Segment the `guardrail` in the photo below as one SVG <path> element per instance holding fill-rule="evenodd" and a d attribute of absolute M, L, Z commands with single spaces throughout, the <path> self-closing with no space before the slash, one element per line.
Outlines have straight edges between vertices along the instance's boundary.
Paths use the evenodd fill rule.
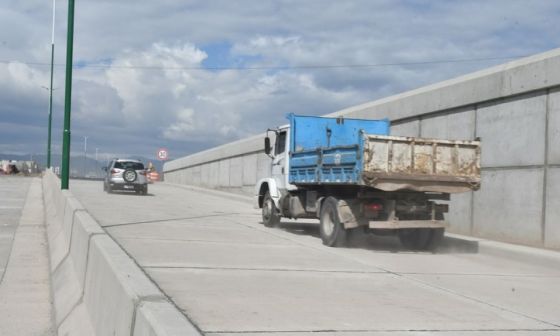
<path fill-rule="evenodd" d="M 129 256 L 106 232 L 68 190 L 60 190 L 60 180 L 49 169 L 43 177 L 43 194 L 47 218 L 47 234 L 49 243 L 50 267 L 56 326 L 59 335 L 201 335 L 200 331 L 177 309 Z"/>

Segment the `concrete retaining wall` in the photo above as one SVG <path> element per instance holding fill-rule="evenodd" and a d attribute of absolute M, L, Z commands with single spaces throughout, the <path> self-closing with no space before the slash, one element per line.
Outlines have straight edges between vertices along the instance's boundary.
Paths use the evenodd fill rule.
<path fill-rule="evenodd" d="M 459 139 L 482 138 L 482 188 L 478 192 L 453 195 L 449 217 L 452 232 L 503 241 L 556 249 L 560 249 L 560 176 L 560 48 L 551 51 L 404 93 L 339 111 L 328 115 L 372 119 L 389 118 L 392 123 L 391 134 L 398 135 Z M 168 162 L 163 168 L 167 182 L 230 190 L 250 194 L 258 179 L 268 175 L 267 166 L 269 159 L 262 151 L 264 134 Z"/>
<path fill-rule="evenodd" d="M 71 192 L 60 190 L 60 181 L 50 170 L 43 177 L 44 200 L 47 213 L 47 231 L 49 246 L 55 317 L 58 335 L 136 335 L 201 335 L 131 259 L 89 214 Z"/>

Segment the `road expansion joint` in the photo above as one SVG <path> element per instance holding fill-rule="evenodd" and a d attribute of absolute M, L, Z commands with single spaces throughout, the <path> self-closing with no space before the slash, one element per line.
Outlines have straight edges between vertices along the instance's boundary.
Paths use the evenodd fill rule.
<path fill-rule="evenodd" d="M 461 276 L 484 277 L 504 277 L 527 278 L 536 278 L 551 279 L 560 278 L 560 275 L 553 275 L 531 274 L 505 274 L 483 273 L 448 273 L 426 272 L 401 272 L 398 274 L 407 275 L 422 275 L 445 276 Z"/>
<path fill-rule="evenodd" d="M 381 271 L 364 271 L 342 270 L 329 270 L 307 269 L 300 269 L 278 268 L 256 268 L 234 267 L 223 267 L 189 266 L 155 266 L 145 265 L 144 268 L 149 269 L 180 269 L 207 270 L 232 271 L 269 272 L 291 272 L 314 273 L 327 273 L 350 274 L 362 274 L 366 275 L 371 274 L 388 274 L 387 272 Z"/>
<path fill-rule="evenodd" d="M 294 245 L 278 244 L 270 243 L 250 242 L 228 241 L 211 240 L 199 239 L 177 239 L 163 238 L 147 237 L 143 237 L 123 236 L 119 235 L 114 237 L 123 240 L 144 240 L 153 241 L 185 243 L 205 243 L 223 245 L 230 245 L 253 246 L 262 246 L 284 248 L 290 248 Z"/>
<path fill-rule="evenodd" d="M 543 320 L 527 314 L 503 307 L 499 305 L 488 302 L 450 289 L 432 284 L 418 279 L 407 277 L 405 275 L 397 273 L 392 273 L 412 282 L 415 282 L 429 288 L 437 289 L 437 290 L 457 296 L 461 297 L 465 299 L 479 303 L 502 311 L 521 316 L 525 318 L 529 319 L 548 325 L 555 327 L 560 328 L 560 324 L 557 324 Z"/>
<path fill-rule="evenodd" d="M 240 330 L 232 331 L 206 331 L 205 336 L 228 334 L 282 334 L 287 333 L 291 334 L 326 333 L 342 333 L 340 334 L 349 333 L 401 333 L 405 332 L 416 333 L 428 333 L 470 332 L 476 333 L 485 332 L 551 332 L 560 331 L 560 329 L 555 328 L 551 329 L 548 328 L 536 329 L 516 328 L 508 329 L 499 328 L 497 329 L 370 329 L 348 330 L 317 329 L 303 330 L 248 330 L 238 331 Z"/>
<path fill-rule="evenodd" d="M 409 276 L 405 273 L 396 272 L 377 266 L 372 265 L 357 258 L 346 255 L 342 249 L 338 249 L 322 246 L 318 246 L 289 237 L 286 237 L 284 231 L 282 235 L 272 231 L 275 229 L 262 228 L 262 227 L 245 224 L 243 225 L 275 236 L 318 251 L 322 251 L 343 258 L 348 259 L 365 266 L 369 267 L 373 267 L 413 283 L 419 284 L 425 287 L 430 288 L 456 296 L 503 311 L 542 323 L 551 326 L 560 328 L 560 325 L 550 322 L 516 311 L 469 296 L 458 292 L 417 279 Z"/>
<path fill-rule="evenodd" d="M 204 333 L 200 327 L 185 313 L 183 309 L 181 309 L 163 289 L 149 274 L 130 253 L 121 245 L 119 241 L 112 236 L 108 231 L 106 231 L 107 235 L 111 238 L 139 269 L 156 288 L 162 293 L 161 297 L 167 301 L 179 311 L 187 320 L 200 334 L 200 335 L 204 335 Z M 135 305 L 134 314 L 132 319 L 132 323 L 131 334 L 134 330 L 134 325 L 136 318 L 136 314 L 138 307 L 138 301 Z M 151 302 L 147 300 L 143 300 L 146 302 Z M 159 295 L 156 297 L 160 297 Z M 148 298 L 148 296 L 145 297 Z"/>
<path fill-rule="evenodd" d="M 200 219 L 216 217 L 228 217 L 234 215 L 239 215 L 239 213 L 221 213 L 219 214 L 202 215 L 198 216 L 186 217 L 173 218 L 157 220 L 146 221 L 128 222 L 122 223 L 108 224 L 102 225 L 103 228 L 107 228 L 121 226 L 148 224 L 166 222 L 184 220 Z"/>

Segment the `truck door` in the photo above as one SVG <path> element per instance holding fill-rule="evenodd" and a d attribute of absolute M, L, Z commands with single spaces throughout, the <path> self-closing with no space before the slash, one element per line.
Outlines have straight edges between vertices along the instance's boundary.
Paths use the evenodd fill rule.
<path fill-rule="evenodd" d="M 272 162 L 272 176 L 276 183 L 278 189 L 286 189 L 286 166 L 287 148 L 286 144 L 287 136 L 287 131 L 285 130 L 278 133 L 276 140 L 275 147 L 275 153 L 274 158 Z"/>

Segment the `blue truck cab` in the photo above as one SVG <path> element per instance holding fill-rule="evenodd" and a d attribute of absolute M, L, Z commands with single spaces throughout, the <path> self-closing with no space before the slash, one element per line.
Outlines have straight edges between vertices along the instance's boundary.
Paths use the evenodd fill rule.
<path fill-rule="evenodd" d="M 266 132 L 264 151 L 271 159 L 269 174 L 258 181 L 255 190 L 255 205 L 262 210 L 263 225 L 270 227 L 276 226 L 282 218 L 318 218 L 322 242 L 328 246 L 343 246 L 347 244 L 349 235 L 368 234 L 397 235 L 405 248 L 416 250 L 433 250 L 437 247 L 447 225 L 443 214 L 449 210 L 447 204 L 437 204 L 439 200 L 448 201 L 450 193 L 477 190 L 480 185 L 480 142 L 415 138 L 390 135 L 390 120 L 377 120 L 317 117 L 289 114 L 289 124 Z"/>
<path fill-rule="evenodd" d="M 390 123 L 388 119 L 380 120 L 372 120 L 316 117 L 312 116 L 298 116 L 290 113 L 289 117 L 291 134 L 289 158 L 289 183 L 301 185 L 312 184 L 358 184 L 361 179 L 364 155 L 364 134 L 389 135 L 390 129 Z"/>

